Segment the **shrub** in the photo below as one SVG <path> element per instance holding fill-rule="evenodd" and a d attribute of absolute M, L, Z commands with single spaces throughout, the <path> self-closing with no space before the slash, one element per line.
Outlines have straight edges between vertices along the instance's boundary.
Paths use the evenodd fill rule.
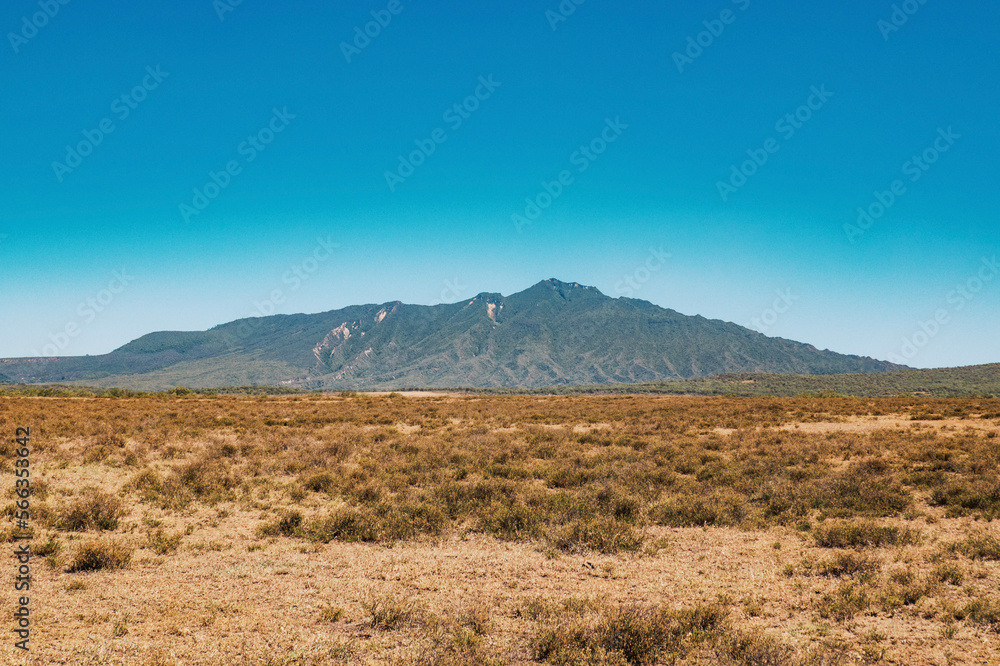
<path fill-rule="evenodd" d="M 303 483 L 303 487 L 307 490 L 314 492 L 329 492 L 336 487 L 336 479 L 330 473 L 324 472 L 312 476 Z"/>
<path fill-rule="evenodd" d="M 398 600 L 389 595 L 371 596 L 366 600 L 361 602 L 362 607 L 370 616 L 369 624 L 372 629 L 387 631 L 399 629 L 409 623 L 416 613 L 416 607 L 414 602 L 409 600 Z"/>
<path fill-rule="evenodd" d="M 55 535 L 51 535 L 46 542 L 32 548 L 32 554 L 41 557 L 48 557 L 58 554 L 62 549 L 62 545 Z"/>
<path fill-rule="evenodd" d="M 165 555 L 176 551 L 182 540 L 182 536 L 179 532 L 172 535 L 167 535 L 161 527 L 155 533 L 151 532 L 148 536 L 148 546 L 155 552 L 160 555 Z"/>
<path fill-rule="evenodd" d="M 592 550 L 607 554 L 616 554 L 621 551 L 636 552 L 643 546 L 643 538 L 630 524 L 613 519 L 599 517 L 594 519 L 580 519 L 575 521 L 565 529 L 555 542 L 555 547 L 568 552 L 577 552 Z"/>
<path fill-rule="evenodd" d="M 225 498 L 229 492 L 239 484 L 232 474 L 227 461 L 216 459 L 195 460 L 174 470 L 173 483 L 190 492 L 197 497 L 212 504 Z"/>
<path fill-rule="evenodd" d="M 158 473 L 153 469 L 147 467 L 132 477 L 123 487 L 123 491 L 128 492 L 138 492 L 144 501 L 152 501 L 156 499 L 162 490 L 163 484 L 162 479 Z"/>
<path fill-rule="evenodd" d="M 606 610 L 593 623 L 579 619 L 569 622 L 564 621 L 540 628 L 532 643 L 535 659 L 552 664 L 616 664 L 642 666 L 655 664 L 667 657 L 683 657 L 699 645 L 721 640 L 726 623 L 726 613 L 720 606 L 702 606 L 676 611 L 651 606 L 629 605 Z M 666 659 L 671 663 L 676 659 Z"/>
<path fill-rule="evenodd" d="M 984 533 L 971 535 L 962 541 L 951 545 L 951 549 L 960 553 L 973 560 L 1000 560 L 1000 539 L 993 535 Z"/>
<path fill-rule="evenodd" d="M 967 620 L 975 624 L 988 625 L 992 627 L 995 631 L 1000 632 L 1000 603 L 986 598 L 980 597 L 969 602 L 963 609 L 963 613 Z"/>
<path fill-rule="evenodd" d="M 896 515 L 911 506 L 913 501 L 912 494 L 901 486 L 899 482 L 888 476 L 886 463 L 879 459 L 852 464 L 848 471 L 825 484 L 817 508 L 825 508 L 829 513 L 847 517 L 862 515 L 881 517 Z"/>
<path fill-rule="evenodd" d="M 851 619 L 858 613 L 868 609 L 872 602 L 868 586 L 852 583 L 842 583 L 833 594 L 825 594 L 816 603 L 816 608 L 821 617 L 834 619 L 841 622 Z"/>
<path fill-rule="evenodd" d="M 63 509 L 58 522 L 60 528 L 67 531 L 106 530 L 114 530 L 118 527 L 120 518 L 124 515 L 124 509 L 121 501 L 116 497 L 100 490 L 89 491 L 85 496 L 80 497 Z"/>
<path fill-rule="evenodd" d="M 738 632 L 728 633 L 717 650 L 723 658 L 721 663 L 729 663 L 734 665 L 761 666 L 783 666 L 795 663 L 793 656 L 793 650 L 776 639 L 758 630 L 747 632 Z"/>
<path fill-rule="evenodd" d="M 964 579 L 964 575 L 961 569 L 957 565 L 941 564 L 934 569 L 932 575 L 936 580 L 953 585 L 961 585 Z"/>
<path fill-rule="evenodd" d="M 745 518 L 747 513 L 745 500 L 731 492 L 720 490 L 706 496 L 677 495 L 669 497 L 652 509 L 650 517 L 654 523 L 672 527 L 729 526 L 739 525 Z"/>
<path fill-rule="evenodd" d="M 353 507 L 343 506 L 332 511 L 327 517 L 312 522 L 306 533 L 311 540 L 326 543 L 335 540 L 347 542 L 373 542 L 379 539 L 378 519 L 370 510 L 361 510 Z"/>
<path fill-rule="evenodd" d="M 262 537 L 282 535 L 283 536 L 291 536 L 295 535 L 301 526 L 303 521 L 303 515 L 298 511 L 287 511 L 278 520 L 270 523 L 266 523 L 257 528 L 257 534 Z"/>
<path fill-rule="evenodd" d="M 861 575 L 869 575 L 877 573 L 881 567 L 881 562 L 877 557 L 864 555 L 851 551 L 841 551 L 817 565 L 816 570 L 820 575 L 830 577 L 837 577 Z"/>
<path fill-rule="evenodd" d="M 108 541 L 92 541 L 82 544 L 77 550 L 67 570 L 68 573 L 102 570 L 115 570 L 125 568 L 131 563 L 133 548 L 120 541 L 110 540 Z"/>
<path fill-rule="evenodd" d="M 507 504 L 495 502 L 480 510 L 481 522 L 481 528 L 484 532 L 503 539 L 522 539 L 538 536 L 540 523 L 537 513 L 522 503 Z"/>
<path fill-rule="evenodd" d="M 919 540 L 919 532 L 910 528 L 902 528 L 895 526 L 885 526 L 869 521 L 845 521 L 818 525 L 812 532 L 818 546 L 828 548 L 846 548 L 875 547 L 916 544 Z"/>
<path fill-rule="evenodd" d="M 1000 481 L 979 479 L 974 481 L 962 480 L 953 482 L 944 487 L 933 489 L 930 504 L 947 507 L 947 515 L 951 517 L 965 515 L 974 512 L 979 512 L 987 518 L 1000 517 Z"/>
<path fill-rule="evenodd" d="M 610 652 L 620 653 L 628 663 L 638 665 L 655 663 L 661 652 L 674 646 L 678 639 L 673 620 L 670 614 L 658 609 L 636 606 L 621 607 L 603 622 L 599 629 L 599 638 L 601 646 Z"/>

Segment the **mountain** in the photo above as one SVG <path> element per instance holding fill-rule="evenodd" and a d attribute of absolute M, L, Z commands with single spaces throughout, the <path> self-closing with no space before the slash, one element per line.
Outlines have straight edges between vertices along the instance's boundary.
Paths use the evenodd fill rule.
<path fill-rule="evenodd" d="M 412 387 L 521 387 L 643 382 L 704 377 L 717 374 L 757 372 L 810 374 L 879 373 L 902 368 L 887 362 L 819 350 L 810 345 L 767 336 L 731 323 L 684 315 L 641 300 L 608 297 L 592 287 L 550 279 L 508 297 L 488 292 L 459 303 L 432 306 L 406 305 L 400 302 L 354 306 L 319 314 L 280 315 L 234 321 L 203 332 L 161 332 L 145 335 L 104 356 L 0 359 L 0 373 L 12 381 L 27 383 L 71 383 L 153 390 L 182 386 L 202 387 L 262 384 L 337 389 L 382 389 Z"/>

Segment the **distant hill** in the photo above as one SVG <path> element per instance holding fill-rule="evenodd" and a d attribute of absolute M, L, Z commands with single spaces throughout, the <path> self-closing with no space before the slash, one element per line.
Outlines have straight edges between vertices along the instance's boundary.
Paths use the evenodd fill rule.
<path fill-rule="evenodd" d="M 731 323 L 684 315 L 641 300 L 608 297 L 592 287 L 550 279 L 510 296 L 486 293 L 459 303 L 432 306 L 406 305 L 400 302 L 354 306 L 319 314 L 282 315 L 234 321 L 203 332 L 162 332 L 148 334 L 106 355 L 44 359 L 0 359 L 0 372 L 11 381 L 35 384 L 69 383 L 151 390 L 183 386 L 195 388 L 259 384 L 317 389 L 387 389 L 405 387 L 531 387 L 648 382 L 696 378 L 727 373 L 793 373 L 807 375 L 886 372 L 902 368 L 889 362 L 819 350 L 811 345 L 767 336 Z"/>
<path fill-rule="evenodd" d="M 721 375 L 701 378 L 644 383 L 541 388 L 524 390 L 506 389 L 488 389 L 492 393 L 654 394 L 673 395 L 728 395 L 754 397 L 770 396 L 781 397 L 808 395 L 826 396 L 839 395 L 857 397 L 893 397 L 907 395 L 938 398 L 957 397 L 1000 397 L 1000 363 L 952 368 L 928 369 L 906 369 L 885 373 L 812 375 L 749 373 Z"/>

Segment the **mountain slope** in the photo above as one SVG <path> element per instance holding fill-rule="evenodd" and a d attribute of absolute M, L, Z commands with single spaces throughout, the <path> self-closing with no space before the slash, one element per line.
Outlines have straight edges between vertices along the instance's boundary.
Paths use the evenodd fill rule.
<path fill-rule="evenodd" d="M 278 384 L 335 389 L 462 386 L 481 387 L 518 386 L 530 387 L 589 384 L 646 382 L 745 372 L 819 374 L 883 372 L 900 368 L 884 361 L 823 351 L 806 344 L 766 336 L 734 324 L 683 315 L 638 299 L 610 298 L 594 288 L 551 279 L 511 296 L 484 293 L 461 303 L 431 306 L 406 305 L 399 302 L 358 306 L 312 315 L 283 315 L 235 321 L 201 332 L 163 332 L 148 334 L 104 356 L 0 360 L 0 372 L 14 381 L 30 383 L 76 382 L 129 388 L 160 389 L 180 385 L 203 387 L 250 384 Z"/>

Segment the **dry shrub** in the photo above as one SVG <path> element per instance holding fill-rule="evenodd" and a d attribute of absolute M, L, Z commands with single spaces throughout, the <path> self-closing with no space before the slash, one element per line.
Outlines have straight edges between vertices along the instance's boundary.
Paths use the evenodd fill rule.
<path fill-rule="evenodd" d="M 182 541 L 183 537 L 182 533 L 166 534 L 162 528 L 158 528 L 156 532 L 151 532 L 148 536 L 148 546 L 155 552 L 160 555 L 166 555 L 176 551 Z"/>
<path fill-rule="evenodd" d="M 932 573 L 933 577 L 940 582 L 958 586 L 964 581 L 964 574 L 961 568 L 956 565 L 948 564 L 943 564 L 936 566 Z"/>
<path fill-rule="evenodd" d="M 888 464 L 884 460 L 876 458 L 853 463 L 848 470 L 824 483 L 821 498 L 816 507 L 826 509 L 830 514 L 848 517 L 863 515 L 877 517 L 882 517 L 896 515 L 912 506 L 913 496 L 894 477 Z"/>
<path fill-rule="evenodd" d="M 824 594 L 815 604 L 817 610 L 821 617 L 834 619 L 841 622 L 851 619 L 857 614 L 868 609 L 873 601 L 871 588 L 866 585 L 853 582 L 847 582 L 841 584 L 833 594 Z"/>
<path fill-rule="evenodd" d="M 417 609 L 415 602 L 411 600 L 400 600 L 390 595 L 374 595 L 361 602 L 362 609 L 370 615 L 369 625 L 373 629 L 385 631 L 392 631 L 404 627 L 414 619 Z"/>
<path fill-rule="evenodd" d="M 133 551 L 132 547 L 121 541 L 113 540 L 105 541 L 90 541 L 81 545 L 75 553 L 68 569 L 68 573 L 103 570 L 114 570 L 126 568 L 131 563 Z"/>
<path fill-rule="evenodd" d="M 867 575 L 875 575 L 881 568 L 881 562 L 878 557 L 859 553 L 852 551 L 841 551 L 836 553 L 831 557 L 822 561 L 814 568 L 819 575 L 830 577 L 837 577 Z"/>
<path fill-rule="evenodd" d="M 137 492 L 145 501 L 152 501 L 156 499 L 162 490 L 163 481 L 161 477 L 154 469 L 147 467 L 134 475 L 123 487 L 123 492 Z"/>
<path fill-rule="evenodd" d="M 583 552 L 591 550 L 607 554 L 616 554 L 620 552 L 636 552 L 641 549 L 644 539 L 631 524 L 614 519 L 599 517 L 592 519 L 580 519 L 568 525 L 554 541 L 554 545 L 561 550 L 569 552 Z"/>
<path fill-rule="evenodd" d="M 782 643 L 777 639 L 759 630 L 753 630 L 748 632 L 736 631 L 727 634 L 716 649 L 719 664 L 723 666 L 790 666 L 795 663 L 793 649 Z"/>
<path fill-rule="evenodd" d="M 910 569 L 892 573 L 890 577 L 890 582 L 880 594 L 878 600 L 884 612 L 890 613 L 899 607 L 915 605 L 920 599 L 931 595 L 937 590 L 939 583 L 931 577 L 920 582 Z"/>
<path fill-rule="evenodd" d="M 47 557 L 57 555 L 62 549 L 62 544 L 55 535 L 51 535 L 46 541 L 32 548 L 32 555 L 43 557 Z"/>
<path fill-rule="evenodd" d="M 987 479 L 965 479 L 955 480 L 943 487 L 938 487 L 933 490 L 930 504 L 947 507 L 946 516 L 955 517 L 974 514 L 987 519 L 1000 518 L 1000 482 L 995 477 Z"/>
<path fill-rule="evenodd" d="M 294 534 L 303 536 L 313 541 L 327 543 L 334 540 L 345 542 L 374 542 L 387 543 L 414 538 L 421 535 L 439 535 L 448 519 L 436 506 L 417 502 L 396 504 L 381 503 L 373 507 L 355 507 L 347 505 L 337 507 L 326 516 L 313 521 L 305 528 L 295 528 Z"/>
<path fill-rule="evenodd" d="M 538 513 L 520 501 L 511 504 L 500 502 L 494 502 L 478 511 L 481 521 L 480 530 L 499 538 L 510 540 L 532 538 L 539 535 L 541 526 Z"/>
<path fill-rule="evenodd" d="M 211 504 L 220 501 L 226 497 L 231 490 L 239 485 L 233 474 L 227 459 L 209 459 L 195 460 L 174 470 L 174 480 L 198 498 Z"/>
<path fill-rule="evenodd" d="M 337 480 L 331 473 L 323 472 L 310 477 L 302 484 L 304 489 L 314 492 L 329 492 L 336 488 L 337 484 Z"/>
<path fill-rule="evenodd" d="M 968 536 L 965 540 L 949 545 L 950 550 L 958 552 L 970 559 L 977 560 L 1000 560 L 1000 540 L 995 535 L 987 533 L 979 533 Z"/>
<path fill-rule="evenodd" d="M 985 597 L 979 597 L 967 603 L 963 608 L 962 613 L 966 620 L 974 624 L 985 625 L 989 626 L 994 632 L 1000 633 L 1000 603 Z"/>
<path fill-rule="evenodd" d="M 532 644 L 535 659 L 552 664 L 614 664 L 643 666 L 684 657 L 700 645 L 721 640 L 727 623 L 727 612 L 719 606 L 702 606 L 676 611 L 654 606 L 629 605 L 605 610 L 593 621 L 579 618 L 570 620 L 562 619 L 542 627 L 535 635 Z"/>
<path fill-rule="evenodd" d="M 303 522 L 303 515 L 298 511 L 287 511 L 279 519 L 273 522 L 264 523 L 257 528 L 257 534 L 262 537 L 279 536 L 295 536 L 299 531 Z"/>
<path fill-rule="evenodd" d="M 870 521 L 838 521 L 818 525 L 812 532 L 818 546 L 828 548 L 852 548 L 909 545 L 919 543 L 920 534 L 916 529 L 880 524 Z"/>
<path fill-rule="evenodd" d="M 674 527 L 727 526 L 739 525 L 747 516 L 746 502 L 743 498 L 729 491 L 718 490 L 710 494 L 701 496 L 677 495 L 669 496 L 651 510 L 650 517 L 653 523 Z"/>
<path fill-rule="evenodd" d="M 102 490 L 91 490 L 84 496 L 78 498 L 67 506 L 60 512 L 58 523 L 60 529 L 68 531 L 105 530 L 116 530 L 120 519 L 125 513 L 123 505 L 120 499 Z"/>

